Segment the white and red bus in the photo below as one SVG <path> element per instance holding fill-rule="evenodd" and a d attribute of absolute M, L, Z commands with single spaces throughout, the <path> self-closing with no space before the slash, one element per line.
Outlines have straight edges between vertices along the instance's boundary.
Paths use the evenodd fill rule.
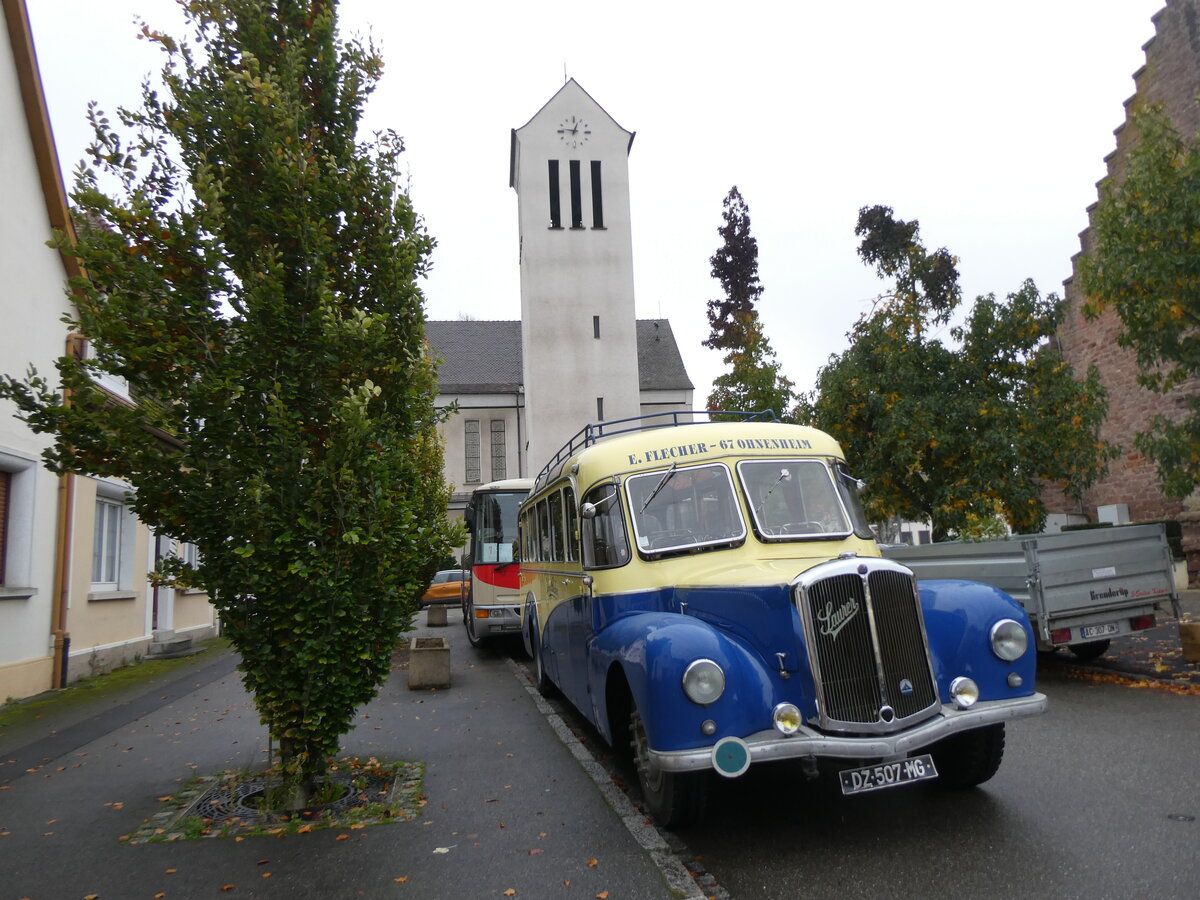
<path fill-rule="evenodd" d="M 518 508 L 533 486 L 533 479 L 505 479 L 484 484 L 475 490 L 465 512 L 465 520 L 471 537 L 468 554 L 468 563 L 471 573 L 470 584 L 463 601 L 463 619 L 469 641 L 476 646 L 489 637 L 520 633 L 520 582 Z"/>

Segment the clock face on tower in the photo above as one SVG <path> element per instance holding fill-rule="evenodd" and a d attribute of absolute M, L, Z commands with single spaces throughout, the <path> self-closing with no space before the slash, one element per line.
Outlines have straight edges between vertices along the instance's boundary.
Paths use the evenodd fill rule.
<path fill-rule="evenodd" d="M 591 133 L 587 122 L 583 121 L 581 117 L 571 115 L 564 119 L 557 131 L 564 145 L 572 148 L 576 148 L 586 143 Z"/>

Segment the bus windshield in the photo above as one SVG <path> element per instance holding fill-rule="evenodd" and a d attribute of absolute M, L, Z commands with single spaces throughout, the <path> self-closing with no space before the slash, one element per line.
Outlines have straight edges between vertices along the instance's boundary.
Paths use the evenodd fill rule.
<path fill-rule="evenodd" d="M 513 492 L 477 493 L 473 500 L 475 506 L 471 556 L 473 564 L 500 564 L 514 562 L 517 558 L 518 536 L 517 513 L 520 504 L 528 491 Z"/>

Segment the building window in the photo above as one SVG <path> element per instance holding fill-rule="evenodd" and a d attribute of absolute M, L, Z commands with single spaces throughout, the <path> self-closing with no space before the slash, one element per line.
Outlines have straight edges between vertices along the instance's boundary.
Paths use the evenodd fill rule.
<path fill-rule="evenodd" d="M 37 593 L 37 588 L 33 583 L 33 543 L 36 481 L 39 470 L 35 461 L 0 451 L 0 599 L 27 599 Z"/>
<path fill-rule="evenodd" d="M 0 471 L 0 585 L 5 585 L 5 568 L 8 544 L 8 515 L 10 487 L 12 476 L 9 472 Z"/>
<path fill-rule="evenodd" d="M 570 160 L 569 165 L 571 212 L 571 228 L 580 229 L 584 228 L 583 221 L 581 190 L 581 179 L 580 162 L 576 160 Z"/>
<path fill-rule="evenodd" d="M 593 330 L 595 339 L 599 339 L 601 335 L 600 328 L 600 316 L 596 315 L 593 318 Z"/>
<path fill-rule="evenodd" d="M 194 569 L 199 565 L 200 557 L 196 544 L 189 542 L 181 542 L 179 548 L 179 557 L 182 562 L 190 568 Z"/>
<path fill-rule="evenodd" d="M 550 221 L 550 229 L 561 229 L 560 189 L 559 184 L 559 165 L 558 160 L 548 160 Z"/>
<path fill-rule="evenodd" d="M 506 445 L 505 424 L 503 420 L 491 420 L 491 477 L 493 481 L 506 478 Z"/>
<path fill-rule="evenodd" d="M 116 591 L 119 585 L 122 553 L 122 538 L 124 511 L 123 505 L 108 498 L 98 497 L 96 501 L 96 510 L 94 532 L 92 577 L 91 578 L 93 590 L 107 591 Z"/>
<path fill-rule="evenodd" d="M 480 438 L 480 420 L 466 420 L 464 424 L 465 456 L 465 482 L 470 483 L 479 483 L 481 479 Z"/>
<path fill-rule="evenodd" d="M 604 402 L 603 397 L 596 397 L 597 421 L 604 421 Z"/>
<path fill-rule="evenodd" d="M 604 229 L 601 175 L 601 161 L 591 161 L 591 182 L 593 229 Z"/>

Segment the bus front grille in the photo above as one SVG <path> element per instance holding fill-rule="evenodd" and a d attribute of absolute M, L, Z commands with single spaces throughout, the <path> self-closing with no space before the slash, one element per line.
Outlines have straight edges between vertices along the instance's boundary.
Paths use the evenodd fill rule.
<path fill-rule="evenodd" d="M 816 687 L 821 726 L 830 730 L 875 733 L 898 730 L 920 716 L 932 714 L 939 701 L 927 650 L 924 627 L 913 575 L 900 567 L 875 560 L 856 560 L 852 568 L 839 562 L 826 564 L 837 569 L 827 576 L 803 579 L 796 590 Z"/>

